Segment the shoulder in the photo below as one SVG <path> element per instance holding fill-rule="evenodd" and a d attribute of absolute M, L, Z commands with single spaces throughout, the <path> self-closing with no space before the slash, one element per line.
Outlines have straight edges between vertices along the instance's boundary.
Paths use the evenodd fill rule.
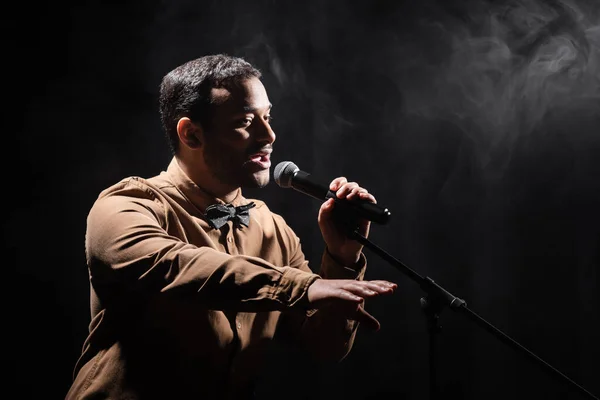
<path fill-rule="evenodd" d="M 150 179 L 146 179 L 138 176 L 129 176 L 107 187 L 100 192 L 98 199 L 101 199 L 113 196 L 140 196 L 155 197 L 160 189 L 156 186 L 152 184 Z"/>
<path fill-rule="evenodd" d="M 98 212 L 105 213 L 118 213 L 133 206 L 140 207 L 155 211 L 161 208 L 162 200 L 164 196 L 160 187 L 152 183 L 151 180 L 136 176 L 129 176 L 107 187 L 101 191 L 91 207 L 90 213 Z"/>

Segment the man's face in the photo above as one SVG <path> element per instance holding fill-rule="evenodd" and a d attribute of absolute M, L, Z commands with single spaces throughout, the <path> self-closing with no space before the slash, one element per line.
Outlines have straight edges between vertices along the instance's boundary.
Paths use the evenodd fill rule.
<path fill-rule="evenodd" d="M 270 156 L 275 135 L 270 126 L 270 116 L 271 106 L 265 88 L 258 78 L 253 78 L 243 81 L 235 87 L 227 89 L 223 88 L 212 89 L 212 95 L 215 103 L 211 129 L 204 133 L 205 145 L 203 154 L 207 165 L 210 169 L 214 177 L 222 183 L 236 187 L 263 187 L 268 184 L 270 177 Z"/>

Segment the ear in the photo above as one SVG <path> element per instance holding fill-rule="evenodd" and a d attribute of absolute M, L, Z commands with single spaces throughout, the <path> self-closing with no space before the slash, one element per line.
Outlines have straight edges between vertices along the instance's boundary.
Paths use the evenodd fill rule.
<path fill-rule="evenodd" d="M 197 124 L 192 121 L 187 117 L 183 117 L 178 121 L 177 126 L 177 131 L 180 142 L 187 147 L 191 149 L 197 149 L 201 147 L 202 143 L 201 139 L 203 134 L 202 129 L 199 124 Z"/>

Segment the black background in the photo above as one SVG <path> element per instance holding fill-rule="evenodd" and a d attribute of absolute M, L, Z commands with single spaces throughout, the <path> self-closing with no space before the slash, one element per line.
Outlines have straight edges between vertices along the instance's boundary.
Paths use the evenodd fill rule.
<path fill-rule="evenodd" d="M 439 1 L 178 1 L 153 1 L 16 4 L 3 15 L 4 138 L 3 242 L 7 272 L 4 308 L 9 314 L 4 345 L 9 353 L 9 384 L 15 385 L 15 398 L 63 399 L 87 331 L 89 294 L 83 244 L 87 211 L 101 189 L 128 175 L 152 176 L 165 168 L 171 158 L 159 124 L 157 98 L 160 77 L 182 62 L 209 53 L 226 53 L 246 58 L 261 70 L 272 103 L 276 138 L 273 165 L 288 159 L 325 182 L 342 175 L 361 183 L 392 211 L 392 220 L 385 226 L 374 225 L 369 239 L 424 277 L 428 276 L 466 302 L 470 309 L 598 397 L 600 393 L 600 302 L 598 294 L 600 189 L 600 1 Z M 428 395 L 428 334 L 420 303 L 422 288 L 397 269 L 366 249 L 369 262 L 367 278 L 397 281 L 398 293 L 373 300 L 368 307 L 383 325 L 379 333 L 360 331 L 353 351 L 341 365 L 315 365 L 289 349 L 276 348 L 270 356 L 283 358 L 265 371 L 258 391 L 266 398 L 426 399 Z M 586 399 L 459 313 L 444 309 L 437 356 L 438 384 L 447 399 Z M 316 220 L 319 202 L 273 183 L 261 190 L 246 193 L 263 199 L 296 230 L 315 269 L 323 247 Z"/>

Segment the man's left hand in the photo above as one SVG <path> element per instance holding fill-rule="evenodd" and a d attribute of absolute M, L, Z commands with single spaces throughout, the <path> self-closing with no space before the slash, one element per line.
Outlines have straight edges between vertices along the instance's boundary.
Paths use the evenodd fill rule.
<path fill-rule="evenodd" d="M 318 216 L 318 220 L 324 241 L 331 256 L 339 262 L 347 266 L 356 263 L 359 259 L 363 246 L 357 241 L 348 237 L 345 227 L 333 219 L 333 212 L 335 205 L 335 200 L 331 197 L 321 205 Z M 359 199 L 369 201 L 376 203 L 375 197 L 369 193 L 366 189 L 361 187 L 355 182 L 348 182 L 345 177 L 338 177 L 331 182 L 329 187 L 331 191 L 336 192 L 336 197 L 340 199 L 355 200 Z M 358 231 L 362 236 L 367 237 L 370 229 L 370 221 L 362 218 L 358 220 Z"/>

